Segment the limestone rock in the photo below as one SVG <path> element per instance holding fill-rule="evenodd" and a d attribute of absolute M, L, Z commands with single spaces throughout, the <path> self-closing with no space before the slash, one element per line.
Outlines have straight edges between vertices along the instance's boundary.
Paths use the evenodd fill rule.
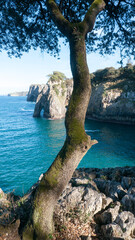
<path fill-rule="evenodd" d="M 104 192 L 107 196 L 112 198 L 114 200 L 122 199 L 122 196 L 123 198 L 125 194 L 126 196 L 127 191 L 123 189 L 120 183 L 113 181 L 109 181 L 111 180 L 106 181 L 102 179 L 95 179 L 97 180 L 93 180 L 96 182 L 97 186 L 101 192 Z"/>
<path fill-rule="evenodd" d="M 57 204 L 55 208 L 55 219 L 60 219 L 60 223 L 64 223 L 65 221 L 69 221 L 75 224 L 79 223 L 82 227 L 82 223 L 86 223 L 90 231 L 87 231 L 86 237 L 83 231 L 79 236 L 83 238 L 84 237 L 87 239 L 89 233 L 92 233 L 91 228 L 92 224 L 95 224 L 95 228 L 93 232 L 102 233 L 102 237 L 99 239 L 107 239 L 112 240 L 116 239 L 127 240 L 135 240 L 135 190 L 134 181 L 135 171 L 135 167 L 121 167 L 115 168 L 98 169 L 94 168 L 78 169 L 74 172 L 73 177 L 59 198 Z M 43 173 L 39 178 L 39 180 L 22 199 L 12 194 L 5 194 L 0 188 L 0 224 L 5 224 L 15 221 L 19 214 L 25 215 L 26 208 L 30 205 L 33 199 L 34 194 L 43 176 Z M 16 215 L 16 211 L 11 211 L 10 206 L 16 206 L 18 214 Z M 88 177 L 94 172 L 94 179 L 92 180 Z M 20 203 L 23 199 L 24 205 L 21 204 L 21 209 L 19 210 Z M 131 178 L 130 183 L 127 178 Z M 90 222 L 92 223 L 90 227 Z M 126 186 L 126 188 L 122 187 Z"/>
<path fill-rule="evenodd" d="M 135 178 L 128 177 L 124 176 L 122 179 L 121 184 L 124 189 L 129 189 L 131 185 L 133 186 L 134 185 L 135 187 Z"/>
<path fill-rule="evenodd" d="M 124 235 L 124 239 L 130 239 L 127 237 L 130 237 L 135 238 L 135 219 L 134 215 L 130 212 L 126 211 L 124 211 L 120 213 L 117 217 L 115 221 L 121 228 L 124 234 L 122 235 Z"/>
<path fill-rule="evenodd" d="M 47 118 L 54 119 L 58 119 L 63 118 L 65 117 L 66 109 L 67 106 L 72 92 L 73 87 L 73 83 L 72 80 L 60 78 L 60 79 L 55 77 L 58 75 L 54 73 L 54 74 L 55 78 L 51 78 L 43 88 L 39 95 L 38 95 L 35 107 L 33 116 L 35 117 L 39 117 L 42 109 L 43 109 L 43 116 Z"/>
<path fill-rule="evenodd" d="M 3 207 L 1 208 L 8 207 L 10 204 L 9 200 L 8 202 L 7 193 L 6 195 L 0 187 L 0 208 Z"/>
<path fill-rule="evenodd" d="M 115 122 L 120 122 L 132 124 L 135 124 L 135 66 L 129 65 L 129 63 L 126 67 L 117 69 L 112 68 L 108 68 L 94 72 L 91 76 L 92 84 L 92 94 L 89 103 L 86 117 L 89 118 L 99 119 L 99 120 Z M 36 101 L 34 113 L 34 117 L 39 117 L 42 109 L 44 113 L 43 116 L 47 118 L 55 119 L 64 118 L 69 101 L 72 93 L 73 87 L 73 82 L 71 79 L 67 79 L 64 74 L 54 71 L 46 85 L 31 85 L 28 94 L 27 101 Z"/>
<path fill-rule="evenodd" d="M 27 101 L 36 102 L 38 96 L 41 92 L 44 86 L 45 85 L 36 84 L 34 84 L 30 86 L 29 91 L 27 97 Z"/>
<path fill-rule="evenodd" d="M 112 199 L 107 197 L 102 193 L 98 192 L 92 184 L 87 183 L 84 180 L 85 184 L 77 185 L 75 186 L 77 187 L 73 187 L 71 183 L 68 186 L 64 191 L 58 202 L 56 209 L 56 211 L 61 212 L 64 210 L 65 211 L 64 214 L 66 214 L 66 210 L 68 212 L 72 209 L 73 212 L 75 210 L 73 209 L 78 209 L 78 212 L 81 212 L 81 217 L 82 219 L 86 217 L 87 215 L 87 218 L 92 219 L 92 218 L 95 214 L 103 209 L 105 209 L 112 201 Z"/>
<path fill-rule="evenodd" d="M 99 193 L 96 191 L 92 189 L 88 186 L 85 191 L 83 197 L 83 201 L 80 205 L 80 206 L 83 210 L 85 214 L 89 214 L 92 218 L 97 212 L 101 211 L 101 210 L 106 208 L 112 201 L 112 199 L 111 198 L 107 198 L 103 193 Z"/>
<path fill-rule="evenodd" d="M 118 224 L 114 223 L 109 223 L 111 224 L 104 225 L 101 227 L 103 234 L 105 237 L 110 239 L 111 240 L 119 238 L 117 239 L 123 239 L 123 233 L 121 228 Z"/>
<path fill-rule="evenodd" d="M 116 220 L 117 217 L 119 213 L 120 207 L 120 203 L 118 202 L 117 201 L 114 205 L 114 207 L 112 203 L 112 206 L 111 206 L 106 210 L 101 213 L 99 213 L 96 215 L 95 216 L 95 221 L 100 224 L 102 225 L 109 224 Z"/>
<path fill-rule="evenodd" d="M 106 121 L 113 121 L 127 123 L 131 123 L 135 124 L 135 66 L 129 65 L 128 65 L 124 68 L 115 69 L 113 68 L 107 68 L 103 70 L 99 70 L 92 74 L 92 93 L 89 104 L 87 112 L 87 117 L 92 118 L 98 119 Z"/>
<path fill-rule="evenodd" d="M 135 216 L 135 194 L 127 194 L 122 198 L 121 202 L 123 206 L 124 210 L 131 211 Z"/>

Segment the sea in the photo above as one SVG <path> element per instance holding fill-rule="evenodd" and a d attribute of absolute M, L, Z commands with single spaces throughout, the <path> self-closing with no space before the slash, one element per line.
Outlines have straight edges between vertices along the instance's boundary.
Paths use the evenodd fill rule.
<path fill-rule="evenodd" d="M 46 171 L 53 161 L 64 143 L 65 137 L 65 132 L 64 119 L 58 120 L 49 120 L 42 117 L 40 118 L 33 118 L 33 114 L 35 103 L 29 102 L 26 101 L 26 97 L 16 97 L 0 96 L 0 188 L 7 193 L 13 191 L 17 194 L 24 195 L 32 185 L 38 181 L 40 175 Z M 90 135 L 92 139 L 98 140 L 98 144 L 94 145 L 83 158 L 78 167 L 85 168 L 105 168 L 112 167 L 135 166 L 135 126 L 129 125 L 102 122 L 86 119 L 85 124 L 85 129 L 88 135 Z"/>

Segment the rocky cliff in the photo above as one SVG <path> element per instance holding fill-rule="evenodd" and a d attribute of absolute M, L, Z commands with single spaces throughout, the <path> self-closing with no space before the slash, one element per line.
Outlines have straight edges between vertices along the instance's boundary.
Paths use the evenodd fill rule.
<path fill-rule="evenodd" d="M 87 115 L 87 117 L 94 118 L 99 120 L 108 121 L 128 123 L 135 123 L 135 66 L 130 65 L 129 63 L 126 67 L 117 69 L 117 70 L 113 68 L 107 68 L 103 70 L 99 70 L 94 73 L 91 75 L 92 83 L 92 93 L 88 108 Z"/>
<path fill-rule="evenodd" d="M 46 85 L 45 84 L 38 96 L 37 99 L 33 116 L 35 117 L 39 117 L 42 109 L 44 110 L 43 116 L 47 118 L 55 119 L 59 119 L 65 117 L 66 109 L 67 104 L 68 106 L 69 99 L 71 95 L 73 87 L 73 83 L 72 80 L 66 78 L 64 74 L 57 72 L 53 72 L 52 76 L 51 74 L 50 77 L 50 78 Z"/>
<path fill-rule="evenodd" d="M 27 101 L 36 102 L 38 96 L 41 92 L 44 86 L 46 85 L 42 84 L 43 85 L 38 84 L 34 84 L 30 86 L 29 91 L 27 97 Z"/>
<path fill-rule="evenodd" d="M 104 121 L 109 121 L 125 123 L 135 124 L 135 66 L 128 64 L 126 67 L 117 69 L 113 68 L 107 68 L 103 70 L 99 70 L 91 74 L 92 88 L 92 93 L 89 104 L 87 112 L 87 118 L 91 118 Z M 62 118 L 65 116 L 67 106 L 72 92 L 73 86 L 73 81 L 65 78 L 64 74 L 58 72 L 54 72 L 50 77 L 49 82 L 45 85 L 41 87 L 43 88 L 38 87 L 38 91 L 36 90 L 38 85 L 31 87 L 31 93 L 29 90 L 28 99 L 36 99 L 32 93 L 36 92 L 37 99 L 34 112 L 34 117 L 39 117 L 42 109 L 44 110 L 44 117 L 49 118 L 55 119 Z"/>

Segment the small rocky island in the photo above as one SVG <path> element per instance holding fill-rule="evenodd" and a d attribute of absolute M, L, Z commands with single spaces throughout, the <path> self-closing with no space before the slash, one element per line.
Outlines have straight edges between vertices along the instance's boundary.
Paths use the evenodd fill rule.
<path fill-rule="evenodd" d="M 99 70 L 91 74 L 92 92 L 88 108 L 86 117 L 89 118 L 105 121 L 117 122 L 131 124 L 135 124 L 135 66 L 128 64 L 126 67 L 117 69 L 113 68 L 114 67 L 103 69 L 105 70 Z M 65 117 L 66 110 L 73 88 L 73 83 L 72 79 L 67 79 L 64 74 L 54 71 L 46 85 L 31 85 L 29 91 L 27 101 L 35 101 L 36 103 L 34 112 L 33 117 L 39 117 L 43 108 L 44 113 L 44 117 L 54 119 L 59 119 Z"/>
<path fill-rule="evenodd" d="M 72 79 L 67 79 L 65 75 L 63 73 L 57 72 L 55 71 L 50 77 L 46 85 L 31 85 L 28 94 L 27 101 L 36 101 L 36 103 L 33 116 L 35 117 L 39 117 L 42 109 L 44 110 L 44 117 L 54 119 L 58 119 L 63 118 L 65 117 L 66 109 L 67 106 L 73 89 L 73 83 Z"/>

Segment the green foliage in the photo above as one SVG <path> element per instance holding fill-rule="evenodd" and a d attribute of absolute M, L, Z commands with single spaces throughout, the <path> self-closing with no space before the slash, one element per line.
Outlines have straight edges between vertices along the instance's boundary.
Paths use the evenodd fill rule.
<path fill-rule="evenodd" d="M 107 180 L 107 176 L 105 175 L 101 175 L 101 179 L 106 180 Z"/>
<path fill-rule="evenodd" d="M 64 96 L 66 91 L 64 90 L 62 90 L 62 96 Z"/>
<path fill-rule="evenodd" d="M 66 80 L 66 76 L 64 75 L 65 74 L 57 71 L 54 71 L 53 74 L 48 75 L 49 79 L 49 81 L 53 82 L 51 83 L 56 82 L 65 81 Z"/>
<path fill-rule="evenodd" d="M 48 237 L 48 239 L 53 239 L 53 235 L 51 234 L 49 234 Z"/>
<path fill-rule="evenodd" d="M 60 49 L 59 38 L 64 37 L 66 45 L 67 41 L 66 37 L 60 32 L 56 26 L 52 15 L 47 7 L 46 0 L 27 0 L 1 0 L 0 3 L 0 49 L 3 49 L 7 51 L 9 55 L 21 56 L 22 53 L 28 51 L 32 48 L 37 49 L 38 47 L 43 51 L 45 50 L 55 56 L 59 54 Z M 100 54 L 111 54 L 120 47 L 121 57 L 122 60 L 125 56 L 131 57 L 131 55 L 135 56 L 134 51 L 134 0 L 105 0 L 106 8 L 97 17 L 96 23 L 93 31 L 87 34 L 86 38 L 87 50 L 90 52 L 99 50 Z M 93 1 L 86 0 L 66 1 L 56 0 L 57 7 L 63 15 L 62 20 L 66 19 L 75 26 L 83 20 Z"/>
<path fill-rule="evenodd" d="M 61 84 L 61 88 L 64 89 L 65 89 L 66 85 L 65 82 L 62 82 Z"/>
<path fill-rule="evenodd" d="M 53 88 L 57 95 L 58 96 L 59 95 L 59 91 L 57 87 L 57 85 L 53 85 Z"/>

